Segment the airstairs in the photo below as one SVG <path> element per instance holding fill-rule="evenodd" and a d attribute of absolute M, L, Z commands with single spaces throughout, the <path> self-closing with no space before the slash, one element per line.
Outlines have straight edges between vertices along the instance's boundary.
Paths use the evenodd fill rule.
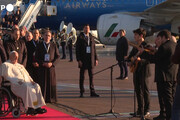
<path fill-rule="evenodd" d="M 36 17 L 38 14 L 43 5 L 43 1 L 42 0 L 38 0 L 34 3 L 36 4 L 30 3 L 28 7 L 24 13 L 18 25 L 20 26 L 24 26 L 28 29 L 26 30 L 29 30 L 33 23 L 36 22 Z"/>

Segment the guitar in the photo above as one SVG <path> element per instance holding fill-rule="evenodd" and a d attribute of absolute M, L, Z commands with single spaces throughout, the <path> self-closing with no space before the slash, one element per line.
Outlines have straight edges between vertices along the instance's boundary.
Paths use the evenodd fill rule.
<path fill-rule="evenodd" d="M 136 54 L 135 57 L 132 57 L 130 61 L 131 61 L 130 64 L 130 72 L 135 72 L 137 68 L 138 64 L 139 61 L 136 59 L 135 58 L 136 58 L 141 54 Z M 156 51 L 155 49 L 154 51 L 154 48 L 150 50 L 150 48 L 148 49 L 149 48 L 144 48 L 144 52 L 145 51 L 149 53 L 154 55 Z M 143 49 L 140 47 L 136 44 L 129 41 L 128 42 L 129 45 L 134 47 L 138 49 Z"/>
<path fill-rule="evenodd" d="M 145 51 L 149 53 L 154 55 L 156 51 L 153 47 L 148 47 L 150 48 L 144 48 L 144 52 Z M 141 49 L 141 47 L 140 47 L 136 44 L 132 42 L 128 41 L 128 43 L 129 45 L 138 49 Z"/>
<path fill-rule="evenodd" d="M 133 56 L 131 59 L 130 68 L 130 72 L 132 72 L 132 73 L 136 71 L 138 64 L 139 61 L 136 59 L 135 60 Z"/>

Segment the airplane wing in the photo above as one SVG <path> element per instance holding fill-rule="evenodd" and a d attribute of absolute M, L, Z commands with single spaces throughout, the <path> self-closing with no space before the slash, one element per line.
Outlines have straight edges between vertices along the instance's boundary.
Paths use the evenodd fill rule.
<path fill-rule="evenodd" d="M 163 2 L 160 4 L 148 9 L 141 13 L 141 17 L 142 15 L 145 19 L 145 22 L 151 23 L 155 25 L 158 25 L 171 24 L 171 31 L 175 33 L 178 33 L 178 27 L 180 27 L 180 0 L 168 0 L 164 2 Z"/>

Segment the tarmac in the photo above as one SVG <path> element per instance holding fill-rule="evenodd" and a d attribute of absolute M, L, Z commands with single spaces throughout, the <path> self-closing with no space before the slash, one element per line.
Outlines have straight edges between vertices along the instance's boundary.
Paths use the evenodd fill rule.
<path fill-rule="evenodd" d="M 74 61 L 70 63 L 68 55 L 66 60 L 60 60 L 56 67 L 57 89 L 58 99 L 58 103 L 47 104 L 47 106 L 68 114 L 78 118 L 82 120 L 141 120 L 141 118 L 132 116 L 129 114 L 135 112 L 137 108 L 136 98 L 134 100 L 134 91 L 132 75 L 133 75 L 130 71 L 128 75 L 128 80 L 117 80 L 116 77 L 119 77 L 120 73 L 119 67 L 115 58 L 115 46 L 106 46 L 106 48 L 98 48 L 97 50 L 99 62 L 99 65 L 95 67 L 94 71 L 95 73 L 101 71 L 100 73 L 94 75 L 94 84 L 96 92 L 101 97 L 96 98 L 90 97 L 89 85 L 89 81 L 88 74 L 86 74 L 85 83 L 84 81 L 85 91 L 84 98 L 79 98 L 79 70 L 77 62 L 75 59 L 75 53 L 74 56 Z M 159 114 L 159 106 L 156 85 L 154 82 L 154 66 L 152 63 L 151 68 L 152 74 L 149 79 L 150 101 L 150 110 L 151 116 L 145 119 L 151 119 Z M 111 70 L 112 72 L 112 85 L 111 82 Z"/>
<path fill-rule="evenodd" d="M 134 100 L 134 91 L 132 75 L 129 71 L 128 80 L 118 80 L 114 79 L 119 76 L 120 71 L 117 65 L 113 67 L 112 72 L 113 73 L 112 80 L 112 88 L 111 85 L 111 66 L 116 64 L 117 62 L 115 59 L 114 50 L 115 52 L 115 46 L 106 46 L 106 48 L 98 48 L 97 50 L 99 61 L 99 65 L 93 70 L 96 72 L 106 69 L 104 72 L 99 73 L 94 76 L 94 82 L 96 93 L 101 96 L 98 98 L 91 98 L 89 92 L 89 84 L 88 75 L 87 75 L 84 83 L 86 90 L 84 99 L 79 97 L 79 69 L 76 60 L 69 62 L 68 55 L 66 60 L 60 60 L 56 67 L 57 88 L 58 98 L 58 102 L 51 104 L 47 104 L 47 106 L 68 114 L 78 118 L 82 120 L 141 120 L 141 117 L 135 117 L 128 115 L 136 110 L 133 109 L 137 109 L 137 104 Z M 145 119 L 151 119 L 159 114 L 159 106 L 156 88 L 156 84 L 154 82 L 154 65 L 151 65 L 151 69 L 152 73 L 151 77 L 149 79 L 149 89 L 151 94 L 150 97 L 150 110 L 151 116 Z M 15 0 L 1 0 L 0 3 L 2 5 L 6 5 L 13 2 Z M 111 87 L 112 89 L 112 95 L 111 92 Z M 75 59 L 75 53 L 74 56 Z"/>

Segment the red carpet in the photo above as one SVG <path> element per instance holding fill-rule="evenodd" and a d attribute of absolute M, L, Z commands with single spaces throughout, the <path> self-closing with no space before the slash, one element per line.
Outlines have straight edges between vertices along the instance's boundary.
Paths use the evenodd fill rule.
<path fill-rule="evenodd" d="M 2 119 L 9 120 L 15 120 L 13 119 L 20 120 L 31 120 L 29 119 L 34 120 L 47 120 L 45 119 L 52 120 L 80 120 L 80 119 L 73 117 L 69 115 L 53 109 L 46 106 L 47 107 L 42 107 L 47 109 L 47 113 L 41 114 L 39 114 L 35 116 L 30 116 L 22 115 L 18 118 L 13 118 L 12 114 L 10 113 L 5 117 L 0 117 L 0 120 L 4 120 Z"/>

